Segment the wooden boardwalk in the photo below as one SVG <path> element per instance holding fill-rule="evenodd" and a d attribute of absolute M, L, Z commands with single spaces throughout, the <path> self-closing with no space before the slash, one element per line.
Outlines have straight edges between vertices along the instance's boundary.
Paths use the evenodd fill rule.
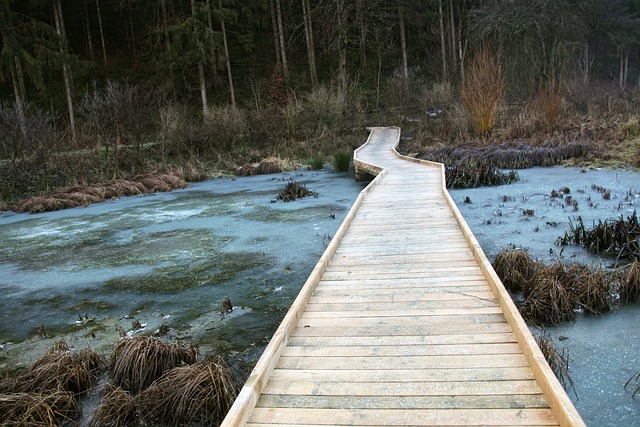
<path fill-rule="evenodd" d="M 362 192 L 308 280 L 247 381 L 223 425 L 228 426 L 407 426 L 584 425 L 577 411 L 550 370 L 529 331 L 444 186 L 443 165 L 402 158 L 394 151 L 401 131 L 397 128 L 373 128 L 367 143 L 355 152 L 356 172 L 377 175 L 376 179 Z"/>

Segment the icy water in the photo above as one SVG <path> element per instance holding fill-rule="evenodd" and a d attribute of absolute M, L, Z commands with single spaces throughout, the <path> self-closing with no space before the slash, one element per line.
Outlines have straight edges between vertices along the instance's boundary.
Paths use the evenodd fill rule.
<path fill-rule="evenodd" d="M 121 199 L 81 208 L 35 215 L 0 213 L 0 369 L 29 364 L 57 339 L 64 338 L 76 347 L 90 346 L 106 352 L 121 335 L 155 331 L 163 324 L 171 329 L 169 337 L 198 344 L 203 353 L 231 355 L 250 366 L 258 357 L 364 185 L 355 181 L 352 174 L 323 171 L 300 171 L 282 174 L 204 182 L 174 192 Z M 273 201 L 291 178 L 318 193 L 318 198 L 310 197 L 287 203 Z M 219 313 L 224 298 L 229 298 L 235 308 L 228 316 Z M 134 330 L 132 323 L 137 320 L 145 328 L 141 331 Z"/>
<path fill-rule="evenodd" d="M 553 243 L 569 229 L 569 220 L 574 222 L 580 214 L 586 226 L 591 227 L 594 221 L 630 215 L 640 206 L 640 174 L 625 171 L 591 170 L 572 168 L 553 167 L 549 168 L 535 168 L 519 171 L 520 181 L 506 186 L 456 190 L 450 192 L 488 257 L 492 260 L 501 250 L 514 247 L 527 249 L 532 256 L 549 264 L 560 258 L 567 263 L 579 262 L 612 265 L 614 260 L 591 255 L 579 247 L 557 246 Z M 600 317 L 579 315 L 576 321 L 561 324 L 547 329 L 559 349 L 567 348 L 570 358 L 569 372 L 575 386 L 575 393 L 569 389 L 569 395 L 588 426 L 640 426 L 640 391 L 634 400 L 632 394 L 640 384 L 632 382 L 626 390 L 623 385 L 640 369 L 640 306 L 626 306 Z M 577 201 L 577 211 L 572 203 L 566 204 L 566 193 L 562 199 L 550 197 L 552 190 L 559 192 L 562 187 L 567 187 L 573 200 Z M 611 191 L 609 200 L 603 197 L 604 189 Z M 464 203 L 467 196 L 471 203 Z"/>

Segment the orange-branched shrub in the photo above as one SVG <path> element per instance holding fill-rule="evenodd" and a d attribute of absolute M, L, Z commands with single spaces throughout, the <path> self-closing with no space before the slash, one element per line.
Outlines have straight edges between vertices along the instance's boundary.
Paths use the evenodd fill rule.
<path fill-rule="evenodd" d="M 506 86 L 506 82 L 500 54 L 485 46 L 476 52 L 468 64 L 465 73 L 465 78 L 461 85 L 461 97 L 466 111 L 477 133 L 481 135 L 489 134 L 493 130 L 496 120 L 500 103 L 503 98 Z"/>

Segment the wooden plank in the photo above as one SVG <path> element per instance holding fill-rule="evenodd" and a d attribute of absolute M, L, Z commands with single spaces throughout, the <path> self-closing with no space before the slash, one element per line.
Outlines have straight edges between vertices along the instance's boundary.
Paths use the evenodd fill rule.
<path fill-rule="evenodd" d="M 375 335 L 369 336 L 331 336 L 327 337 L 317 336 L 301 336 L 295 335 L 290 338 L 289 343 L 290 346 L 358 346 L 363 345 L 380 347 L 381 346 L 415 345 L 426 346 L 461 344 L 481 344 L 504 343 L 513 343 L 517 341 L 514 335 L 510 331 L 505 333 L 465 333 L 446 335 L 429 335 L 425 334 L 417 335 L 383 335 L 379 336 Z"/>
<path fill-rule="evenodd" d="M 411 302 L 415 304 L 434 304 L 443 307 L 448 307 L 448 304 L 460 304 L 464 305 L 466 301 L 484 303 L 488 305 L 492 305 L 497 303 L 493 294 L 490 290 L 471 292 L 450 292 L 426 293 L 421 290 L 408 289 L 389 295 L 374 293 L 363 295 L 352 294 L 340 290 L 318 289 L 317 288 L 309 302 L 310 305 L 329 304 L 338 304 L 353 305 L 362 303 L 365 304 L 388 304 L 391 302 Z"/>
<path fill-rule="evenodd" d="M 540 388 L 535 380 L 499 381 L 462 381 L 456 382 L 452 381 L 438 382 L 349 382 L 323 381 L 293 381 L 271 378 L 262 394 L 281 395 L 347 396 L 458 396 L 462 395 L 469 396 L 522 395 L 542 395 Z"/>
<path fill-rule="evenodd" d="M 269 424 L 295 424 L 340 425 L 357 425 L 368 426 L 379 425 L 382 420 L 384 425 L 413 426 L 437 425 L 442 426 L 505 426 L 558 425 L 551 411 L 547 409 L 466 409 L 459 410 L 445 409 L 430 409 L 418 410 L 396 409 L 373 409 L 369 410 L 288 408 L 284 409 L 262 408 L 255 408 L 249 422 L 265 422 Z"/>
<path fill-rule="evenodd" d="M 337 327 L 322 327 L 306 325 L 305 323 L 298 324 L 294 331 L 295 336 L 305 337 L 314 336 L 323 337 L 370 336 L 387 336 L 391 335 L 400 336 L 447 335 L 466 334 L 473 333 L 477 334 L 490 333 L 507 333 L 512 331 L 506 322 L 501 323 L 473 323 L 439 324 L 426 326 L 422 325 L 417 326 L 409 325 L 380 325 L 373 329 L 368 326 L 350 327 L 335 328 Z"/>
<path fill-rule="evenodd" d="M 478 355 L 519 354 L 521 351 L 516 343 L 502 343 L 498 344 L 487 344 L 433 345 L 429 346 L 409 345 L 387 346 L 375 347 L 377 346 L 327 346 L 317 347 L 288 345 L 283 352 L 281 356 L 296 357 L 366 357 L 409 356 Z"/>
<path fill-rule="evenodd" d="M 502 313 L 498 314 L 474 314 L 419 316 L 399 316 L 383 317 L 379 316 L 361 317 L 319 317 L 314 313 L 304 312 L 300 318 L 300 323 L 307 327 L 320 327 L 347 328 L 370 327 L 382 328 L 387 327 L 426 327 L 449 325 L 456 323 L 462 325 L 470 325 L 493 324 L 501 322 L 506 322 Z"/>
<path fill-rule="evenodd" d="M 435 310 L 449 310 L 473 308 L 475 309 L 484 308 L 492 308 L 496 310 L 491 312 L 501 312 L 500 308 L 495 300 L 471 298 L 463 296 L 462 298 L 455 298 L 421 301 L 419 300 L 390 298 L 378 299 L 372 302 L 372 298 L 362 297 L 363 301 L 357 302 L 352 299 L 346 302 L 327 302 L 329 297 L 321 298 L 312 297 L 305 312 L 381 312 L 388 311 L 397 312 L 397 310 L 414 310 L 421 314 L 427 311 L 432 312 Z"/>
<path fill-rule="evenodd" d="M 418 356 L 396 357 L 338 357 L 334 358 L 326 357 L 289 357 L 281 356 L 277 365 L 278 369 L 333 369 L 337 370 L 344 369 L 348 370 L 373 369 L 441 369 L 503 367 L 515 367 L 528 366 L 522 354 L 501 354 L 499 355 L 465 355 L 443 356 Z"/>
<path fill-rule="evenodd" d="M 407 382 L 488 381 L 531 380 L 535 379 L 531 370 L 527 367 L 502 367 L 480 368 L 436 369 L 404 370 L 399 369 L 357 370 L 283 369 L 277 369 L 273 371 L 271 378 L 289 382 L 303 379 L 314 382 L 330 380 L 336 382 Z"/>
<path fill-rule="evenodd" d="M 337 310 L 306 310 L 303 319 L 307 320 L 312 319 L 347 319 L 374 318 L 376 322 L 380 322 L 380 318 L 396 318 L 402 321 L 409 319 L 415 319 L 416 323 L 431 323 L 433 319 L 423 319 L 422 317 L 427 316 L 432 317 L 437 316 L 442 318 L 438 321 L 447 321 L 453 316 L 457 317 L 462 316 L 476 316 L 482 319 L 482 321 L 499 321 L 503 319 L 503 315 L 499 306 L 487 307 L 468 307 L 446 308 L 434 308 L 430 309 L 418 308 L 408 308 L 402 303 L 397 304 L 389 303 L 386 307 L 382 307 L 377 310 L 360 310 L 354 309 L 341 311 Z M 499 315 L 497 316 L 483 316 L 485 315 Z M 445 317 L 448 319 L 441 319 Z"/>

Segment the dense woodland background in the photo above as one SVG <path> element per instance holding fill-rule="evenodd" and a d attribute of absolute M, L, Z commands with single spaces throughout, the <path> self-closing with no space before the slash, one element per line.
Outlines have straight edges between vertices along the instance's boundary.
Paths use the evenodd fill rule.
<path fill-rule="evenodd" d="M 299 160 L 360 145 L 365 125 L 403 125 L 412 139 L 404 148 L 412 152 L 471 141 L 538 144 L 581 142 L 612 145 L 640 134 L 637 111 L 640 80 L 640 1 L 636 0 L 39 0 L 0 0 L 0 205 L 65 186 L 103 182 L 137 174 L 181 168 L 211 175 L 272 156 Z M 629 155 L 637 158 L 637 143 Z"/>

